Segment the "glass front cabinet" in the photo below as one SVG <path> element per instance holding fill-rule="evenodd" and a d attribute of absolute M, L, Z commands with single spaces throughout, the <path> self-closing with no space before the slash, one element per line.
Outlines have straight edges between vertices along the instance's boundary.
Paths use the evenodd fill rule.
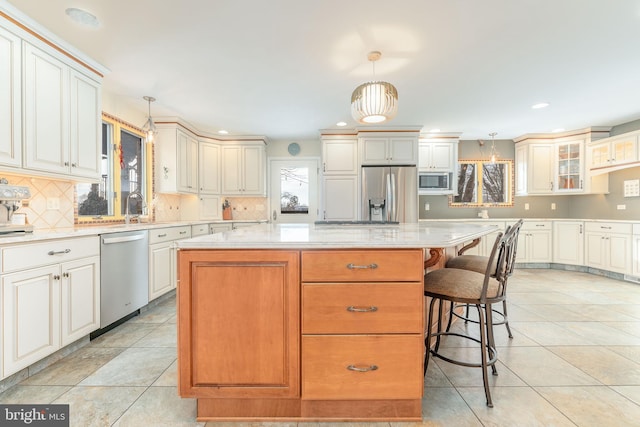
<path fill-rule="evenodd" d="M 582 192 L 584 188 L 584 140 L 578 140 L 576 141 L 564 142 L 556 144 L 556 174 L 555 181 L 557 186 L 556 191 L 561 192 Z"/>

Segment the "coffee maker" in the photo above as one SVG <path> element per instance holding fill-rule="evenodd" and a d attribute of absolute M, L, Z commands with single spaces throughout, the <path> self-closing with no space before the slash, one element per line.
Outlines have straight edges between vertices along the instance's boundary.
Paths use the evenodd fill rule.
<path fill-rule="evenodd" d="M 22 200 L 29 199 L 31 196 L 29 187 L 23 186 L 9 185 L 5 178 L 0 178 L 0 235 L 4 235 L 11 234 L 11 235 L 28 233 L 33 231 L 33 225 L 22 223 L 15 223 L 19 221 L 13 221 L 13 215 L 22 205 Z"/>

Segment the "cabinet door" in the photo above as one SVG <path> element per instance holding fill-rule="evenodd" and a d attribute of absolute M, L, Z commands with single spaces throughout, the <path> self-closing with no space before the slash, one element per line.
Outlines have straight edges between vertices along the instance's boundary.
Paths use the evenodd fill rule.
<path fill-rule="evenodd" d="M 243 398 L 300 397 L 300 264 L 298 251 L 275 251 L 259 250 L 253 251 L 249 260 L 243 251 L 203 251 L 178 251 L 180 277 L 178 295 L 178 311 L 183 314 L 179 322 L 180 396 Z"/>
<path fill-rule="evenodd" d="M 199 190 L 200 194 L 220 194 L 220 147 L 216 144 L 200 141 L 199 144 L 198 169 L 199 175 Z"/>
<path fill-rule="evenodd" d="M 221 211 L 221 202 L 219 196 L 208 195 L 204 195 L 199 198 L 200 204 L 199 202 L 200 217 L 201 219 L 214 220 L 218 220 L 222 218 Z"/>
<path fill-rule="evenodd" d="M 149 301 L 158 297 L 173 289 L 172 268 L 172 257 L 171 250 L 172 242 L 165 242 L 163 243 L 153 244 L 149 246 Z"/>
<path fill-rule="evenodd" d="M 6 377 L 32 364 L 54 352 L 60 348 L 60 270 L 59 265 L 33 269 L 2 276 L 2 345 L 4 369 L 2 375 Z"/>
<path fill-rule="evenodd" d="M 96 179 L 100 178 L 101 146 L 102 141 L 100 84 L 73 69 L 70 73 L 70 94 L 70 163 L 72 175 Z"/>
<path fill-rule="evenodd" d="M 556 146 L 556 176 L 555 174 L 556 191 L 564 193 L 575 192 L 581 192 L 584 188 L 583 163 L 584 156 L 583 151 L 584 144 L 583 141 L 577 141 L 575 142 L 561 143 Z"/>
<path fill-rule="evenodd" d="M 633 238 L 632 261 L 632 272 L 633 276 L 640 277 L 640 236 L 634 235 Z"/>
<path fill-rule="evenodd" d="M 417 161 L 416 157 L 417 153 L 417 138 L 405 137 L 403 138 L 390 138 L 388 144 L 388 152 L 389 162 L 393 164 L 416 165 Z"/>
<path fill-rule="evenodd" d="M 553 262 L 562 264 L 577 265 L 583 265 L 584 261 L 584 235 L 583 231 L 584 227 L 583 223 L 579 221 L 556 221 L 553 225 L 553 240 L 554 244 L 553 255 Z"/>
<path fill-rule="evenodd" d="M 529 155 L 527 161 L 528 187 L 528 194 L 549 194 L 553 192 L 554 188 L 553 179 L 554 181 L 554 148 L 553 144 L 533 144 L 529 146 Z"/>
<path fill-rule="evenodd" d="M 22 129 L 22 119 L 21 71 L 22 67 L 21 40 L 12 33 L 0 28 L 0 164 L 10 166 L 20 167 L 22 163 L 21 153 L 22 145 L 21 133 Z"/>
<path fill-rule="evenodd" d="M 222 194 L 229 195 L 241 194 L 242 182 L 242 147 L 238 146 L 222 146 Z"/>
<path fill-rule="evenodd" d="M 602 233 L 597 233 L 589 232 L 585 234 L 586 266 L 598 268 L 606 269 L 607 265 L 606 258 L 606 235 Z"/>
<path fill-rule="evenodd" d="M 537 263 L 546 263 L 551 262 L 552 246 L 552 235 L 550 230 L 531 230 L 527 236 L 529 240 L 528 245 L 528 262 Z"/>
<path fill-rule="evenodd" d="M 98 329 L 100 325 L 100 276 L 99 269 L 100 261 L 99 256 L 63 263 L 61 267 L 62 276 L 61 287 L 61 332 L 61 342 L 63 346 L 70 344 L 79 339 Z"/>
<path fill-rule="evenodd" d="M 323 193 L 322 197 L 323 203 L 323 220 L 329 220 L 349 221 L 357 219 L 358 185 L 358 180 L 357 176 L 331 176 L 323 178 Z"/>
<path fill-rule="evenodd" d="M 418 165 L 420 170 L 431 172 L 441 171 L 448 172 L 455 170 L 455 160 L 453 155 L 454 149 L 454 145 L 450 143 L 421 142 L 419 145 Z"/>
<path fill-rule="evenodd" d="M 191 193 L 197 193 L 197 167 L 198 163 L 197 159 L 198 147 L 198 143 L 196 139 L 189 135 L 181 131 L 177 131 L 177 138 L 178 164 L 178 190 L 182 192 Z"/>
<path fill-rule="evenodd" d="M 608 235 L 609 257 L 609 270 L 625 274 L 631 274 L 631 237 L 627 235 L 613 234 Z"/>
<path fill-rule="evenodd" d="M 243 177 L 242 194 L 244 195 L 265 196 L 266 181 L 265 168 L 265 148 L 262 146 L 247 146 L 243 148 Z"/>
<path fill-rule="evenodd" d="M 607 142 L 599 144 L 590 147 L 591 156 L 591 160 L 590 167 L 593 168 L 608 166 L 610 162 L 610 144 Z"/>
<path fill-rule="evenodd" d="M 361 164 L 384 164 L 388 163 L 388 155 L 387 150 L 388 138 L 366 138 L 362 140 L 362 153 Z"/>
<path fill-rule="evenodd" d="M 323 159 L 323 173 L 326 175 L 348 175 L 350 174 L 357 175 L 357 166 L 358 162 L 357 155 L 357 140 L 348 140 L 344 141 L 323 141 L 323 149 L 322 153 Z"/>
<path fill-rule="evenodd" d="M 515 193 L 518 195 L 524 195 L 528 194 L 528 188 L 527 184 L 528 180 L 527 174 L 528 170 L 527 160 L 528 154 L 528 146 L 516 146 L 515 153 L 515 164 L 516 168 L 515 173 L 515 178 L 516 184 Z"/>
<path fill-rule="evenodd" d="M 611 151 L 613 156 L 612 161 L 613 164 L 623 164 L 633 162 L 638 160 L 638 135 L 633 135 L 633 136 L 616 140 L 611 143 Z"/>
<path fill-rule="evenodd" d="M 25 168 L 57 173 L 68 174 L 70 168 L 69 156 L 68 100 L 69 69 L 65 64 L 48 54 L 35 47 L 25 43 L 24 52 L 24 108 Z"/>

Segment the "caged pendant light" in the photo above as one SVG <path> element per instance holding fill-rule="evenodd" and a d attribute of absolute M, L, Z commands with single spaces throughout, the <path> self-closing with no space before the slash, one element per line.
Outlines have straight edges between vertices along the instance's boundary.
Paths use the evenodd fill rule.
<path fill-rule="evenodd" d="M 489 134 L 491 136 L 492 140 L 492 142 L 490 154 L 490 163 L 495 163 L 497 159 L 497 155 L 495 145 L 495 136 L 498 134 L 495 132 L 493 132 Z"/>
<path fill-rule="evenodd" d="M 392 84 L 382 81 L 373 81 L 362 84 L 353 91 L 351 98 L 351 110 L 353 118 L 360 123 L 367 124 L 376 123 L 380 123 L 394 118 L 397 113 L 398 94 L 396 89 Z M 377 51 L 373 51 L 368 54 L 368 60 L 372 62 L 375 78 L 375 61 L 379 60 L 381 56 L 381 52 Z"/>
<path fill-rule="evenodd" d="M 148 96 L 142 96 L 148 103 L 148 117 L 145 123 L 142 128 L 145 134 L 145 140 L 149 143 L 153 143 L 157 132 L 156 126 L 151 115 L 150 110 L 150 104 L 156 100 L 154 97 Z"/>

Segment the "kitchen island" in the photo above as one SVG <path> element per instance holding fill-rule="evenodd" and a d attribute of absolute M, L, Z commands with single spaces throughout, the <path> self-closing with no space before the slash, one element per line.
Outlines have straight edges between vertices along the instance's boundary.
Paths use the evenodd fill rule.
<path fill-rule="evenodd" d="M 420 420 L 423 389 L 424 317 L 423 279 L 425 258 L 443 258 L 430 263 L 438 266 L 462 244 L 495 231 L 495 226 L 439 223 L 435 224 L 364 225 L 342 225 L 336 226 L 297 224 L 281 225 L 266 224 L 214 235 L 201 236 L 178 243 L 179 282 L 178 287 L 178 386 L 181 397 L 198 398 L 197 420 L 317 420 L 327 421 L 350 420 Z"/>

